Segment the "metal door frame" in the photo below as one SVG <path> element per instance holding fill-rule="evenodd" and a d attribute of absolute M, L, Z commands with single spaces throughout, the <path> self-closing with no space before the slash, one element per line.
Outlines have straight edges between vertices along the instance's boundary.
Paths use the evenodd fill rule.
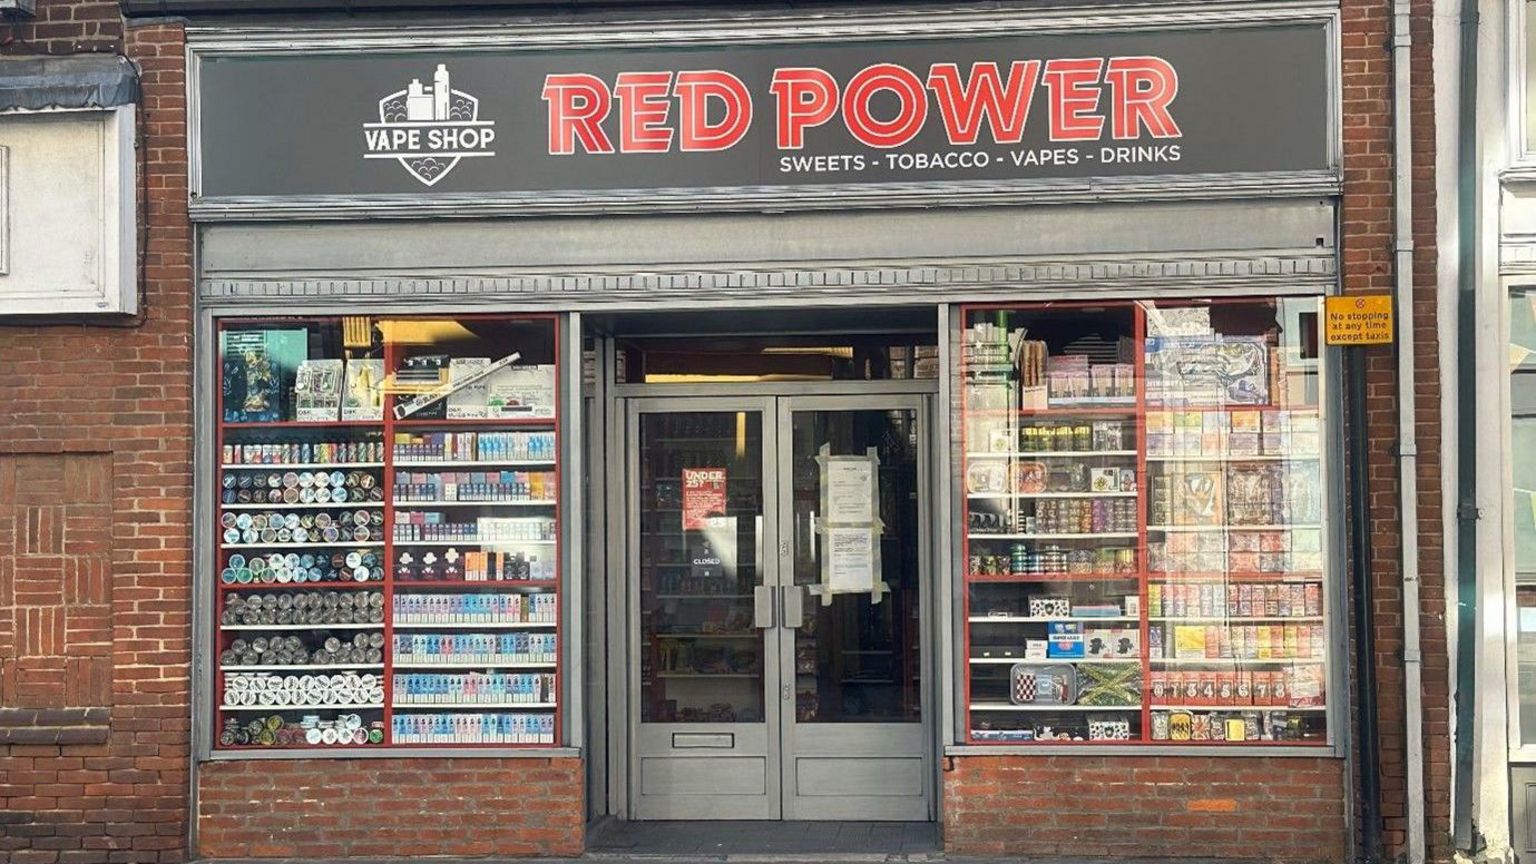
<path fill-rule="evenodd" d="M 793 457 L 792 425 L 794 412 L 827 412 L 873 410 L 909 410 L 914 413 L 918 440 L 914 469 L 917 483 L 919 525 L 930 525 L 933 516 L 929 467 L 933 451 L 930 417 L 932 396 L 911 393 L 904 395 L 794 395 L 777 397 L 777 422 L 781 433 L 777 456 L 779 478 L 791 478 Z M 919 721 L 915 724 L 920 742 L 921 771 L 923 778 L 923 820 L 935 819 L 936 780 L 933 723 L 938 706 L 932 697 L 933 617 L 937 590 L 932 582 L 934 543 L 929 531 L 918 532 L 917 577 L 919 636 Z M 796 736 L 799 726 L 832 732 L 878 734 L 882 726 L 910 724 L 873 723 L 800 724 L 794 715 L 792 686 L 790 706 L 780 713 L 781 794 L 785 819 L 802 818 L 791 813 L 795 796 L 785 785 L 796 777 Z M 780 595 L 793 586 L 794 531 L 785 529 L 793 520 L 793 484 L 780 484 L 775 495 L 779 515 L 775 525 L 784 532 L 779 548 Z M 860 820 L 879 818 L 861 814 L 856 810 L 840 811 L 835 802 L 819 802 L 820 818 Z M 793 669 L 794 631 L 780 623 L 780 670 L 782 675 L 786 662 Z"/>
<path fill-rule="evenodd" d="M 637 514 L 639 467 L 633 449 L 637 444 L 640 413 L 761 411 L 764 419 L 764 542 L 780 536 L 779 516 L 785 498 L 780 482 L 779 425 L 782 411 L 823 402 L 835 408 L 908 408 L 918 411 L 919 445 L 919 523 L 932 524 L 937 503 L 933 497 L 935 411 L 939 380 L 919 379 L 890 381 L 778 382 L 736 384 L 614 385 L 609 395 L 607 466 L 623 465 L 623 483 L 609 483 L 609 511 L 623 514 L 611 527 L 610 570 L 619 576 L 609 580 L 610 608 L 623 614 L 609 614 L 609 674 L 622 671 L 622 686 L 608 687 L 610 741 L 623 729 L 624 748 L 608 748 L 609 813 L 620 819 L 636 819 L 639 743 L 638 581 L 633 575 L 639 551 L 638 526 L 631 521 Z M 923 759 L 929 819 L 936 818 L 938 803 L 937 741 L 943 695 L 938 686 L 936 659 L 942 587 L 933 581 L 944 545 L 924 533 L 919 550 L 920 652 Z M 778 766 L 777 777 L 769 777 L 771 819 L 783 819 L 785 740 L 789 727 L 779 716 L 779 701 L 765 691 L 765 725 L 769 722 L 768 702 L 774 702 L 773 716 L 778 730 L 769 730 L 769 764 Z M 780 585 L 782 561 L 780 555 L 765 555 L 765 584 Z M 765 637 L 765 653 L 773 652 L 776 678 L 783 651 L 770 648 Z M 776 640 L 785 628 L 774 626 Z"/>
<path fill-rule="evenodd" d="M 640 656 L 637 648 L 640 639 L 638 562 L 640 558 L 638 445 L 641 414 L 759 412 L 762 425 L 761 477 L 763 510 L 757 559 L 762 570 L 762 585 L 778 586 L 780 557 L 770 551 L 769 542 L 777 542 L 778 432 L 775 400 L 771 397 L 721 394 L 706 398 L 671 396 L 621 399 L 625 434 L 621 441 L 626 491 L 621 521 L 625 553 L 622 557 L 623 639 L 626 672 L 623 687 L 626 703 L 626 767 L 627 811 L 632 819 L 638 812 L 641 794 L 637 762 L 640 758 Z M 780 628 L 776 621 L 766 629 L 763 641 L 764 680 L 765 790 L 769 820 L 782 818 L 780 702 L 772 691 L 781 677 L 778 667 Z M 756 724 L 689 724 L 688 732 L 735 732 L 731 727 Z M 667 815 L 662 818 L 722 818 L 705 812 L 683 816 Z"/>

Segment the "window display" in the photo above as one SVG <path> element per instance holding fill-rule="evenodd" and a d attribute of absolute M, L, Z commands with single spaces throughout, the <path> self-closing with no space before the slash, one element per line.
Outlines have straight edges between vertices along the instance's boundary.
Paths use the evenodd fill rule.
<path fill-rule="evenodd" d="M 1329 590 L 1323 497 L 1325 478 L 1317 298 L 1204 301 L 1028 304 L 965 307 L 961 356 L 968 743 L 1070 742 L 1189 743 L 1326 743 Z"/>
<path fill-rule="evenodd" d="M 559 730 L 559 436 L 556 391 L 557 334 L 554 316 L 356 317 L 221 321 L 219 339 L 216 728 L 218 749 L 387 747 L 393 745 L 554 745 Z"/>

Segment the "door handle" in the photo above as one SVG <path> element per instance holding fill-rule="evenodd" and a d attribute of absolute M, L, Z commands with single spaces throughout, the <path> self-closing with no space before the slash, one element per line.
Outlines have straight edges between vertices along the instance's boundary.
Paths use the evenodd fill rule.
<path fill-rule="evenodd" d="M 753 588 L 754 606 L 754 628 L 765 629 L 776 626 L 776 607 L 773 588 L 765 585 L 758 585 Z"/>
<path fill-rule="evenodd" d="M 781 602 L 781 619 L 784 626 L 791 629 L 798 628 L 802 623 L 804 616 L 804 587 L 799 585 L 790 585 L 782 587 Z"/>

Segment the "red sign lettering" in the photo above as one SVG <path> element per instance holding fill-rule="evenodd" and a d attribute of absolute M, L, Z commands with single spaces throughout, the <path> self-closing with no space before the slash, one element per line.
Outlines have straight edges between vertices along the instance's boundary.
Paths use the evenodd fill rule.
<path fill-rule="evenodd" d="M 983 125 L 990 129 L 990 144 L 1021 144 L 1038 88 L 1046 89 L 1047 140 L 1054 143 L 1103 141 L 1106 118 L 1099 105 L 1108 89 L 1110 137 L 1119 141 L 1183 137 L 1170 109 L 1179 89 L 1177 70 L 1164 59 L 1150 56 L 1014 60 L 1005 78 L 998 62 L 976 62 L 964 78 L 956 63 L 932 63 L 925 79 L 898 63 L 876 63 L 857 72 L 843 88 L 829 71 L 812 67 L 776 68 L 768 88 L 776 103 L 775 147 L 782 152 L 804 149 L 808 131 L 825 125 L 840 113 L 849 134 L 858 145 L 888 150 L 912 144 L 926 127 L 931 105 L 937 110 L 950 146 L 971 146 L 980 144 Z M 578 73 L 548 75 L 543 90 L 549 116 L 549 153 L 556 155 L 575 154 L 578 145 L 589 154 L 669 152 L 676 137 L 682 152 L 724 151 L 744 141 L 753 121 L 753 96 L 742 79 L 724 70 L 619 72 L 612 89 L 593 75 Z M 604 125 L 617 99 L 619 147 L 615 148 Z M 874 105 L 890 103 L 894 96 L 895 116 L 877 118 Z M 669 96 L 678 100 L 677 121 L 673 126 Z"/>
<path fill-rule="evenodd" d="M 798 150 L 803 148 L 806 128 L 819 126 L 829 121 L 837 111 L 838 86 L 830 74 L 823 70 L 812 68 L 782 68 L 775 71 L 770 88 L 777 101 L 778 114 L 777 147 L 781 150 Z"/>
<path fill-rule="evenodd" d="M 1097 110 L 1100 94 L 1096 86 L 1104 60 L 1096 58 L 1056 59 L 1047 61 L 1044 68 L 1044 79 L 1050 101 L 1050 141 L 1096 141 L 1102 137 L 1103 117 L 1089 113 Z"/>
<path fill-rule="evenodd" d="M 720 70 L 678 72 L 675 89 L 679 103 L 680 151 L 687 152 L 726 150 L 740 142 L 750 127 L 753 117 L 752 98 L 746 86 L 736 75 Z M 711 99 L 717 100 L 724 105 L 725 114 L 718 123 L 709 123 L 709 104 Z"/>
<path fill-rule="evenodd" d="M 1169 63 L 1160 57 L 1111 57 L 1104 77 L 1112 89 L 1111 135 L 1114 139 L 1129 140 L 1139 137 L 1143 125 L 1154 138 L 1178 138 L 1182 133 L 1167 108 L 1178 92 L 1177 73 Z"/>
<path fill-rule="evenodd" d="M 986 120 L 991 129 L 993 140 L 999 144 L 1016 144 L 1021 142 L 1041 67 L 1040 60 L 1012 62 L 1006 86 L 1002 82 L 998 66 L 994 63 L 974 63 L 968 81 L 962 84 L 958 67 L 952 63 L 933 64 L 926 84 L 934 93 L 949 142 L 954 145 L 971 145 L 977 143 L 982 119 Z"/>
<path fill-rule="evenodd" d="M 920 80 L 909 69 L 889 63 L 872 65 L 860 71 L 850 80 L 843 97 L 844 123 L 855 139 L 871 147 L 886 149 L 903 146 L 914 138 L 926 122 L 928 107 L 927 95 Z M 873 117 L 870 104 L 874 94 L 888 90 L 897 96 L 900 105 L 897 115 L 888 122 Z"/>
<path fill-rule="evenodd" d="M 615 151 L 601 124 L 611 110 L 611 95 L 606 85 L 597 77 L 582 73 L 547 75 L 542 97 L 549 103 L 548 131 L 549 135 L 549 153 L 553 155 L 566 155 L 575 153 L 575 142 L 578 137 L 587 153 L 611 153 Z"/>
<path fill-rule="evenodd" d="M 626 153 L 653 153 L 670 151 L 674 131 L 665 125 L 670 111 L 668 97 L 672 76 L 671 72 L 622 72 L 617 77 L 615 90 L 620 110 L 620 151 Z"/>

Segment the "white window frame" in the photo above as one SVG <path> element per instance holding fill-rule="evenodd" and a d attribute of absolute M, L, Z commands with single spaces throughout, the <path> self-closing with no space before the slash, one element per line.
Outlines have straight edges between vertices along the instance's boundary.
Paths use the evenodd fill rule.
<path fill-rule="evenodd" d="M 0 125 L 12 119 L 50 114 L 95 115 L 105 126 L 101 150 L 103 219 L 98 260 L 97 292 L 63 298 L 43 292 L 29 294 L 22 286 L 0 291 L 0 319 L 16 316 L 134 315 L 138 310 L 137 177 L 135 162 L 136 106 L 132 104 L 105 109 L 53 109 L 46 111 L 16 111 L 0 114 Z M 0 194 L 0 230 L 5 231 L 4 244 L 8 247 L 19 233 L 10 196 Z M 8 278 L 24 280 L 27 274 L 10 272 Z M 14 255 L 5 254 L 7 261 L 14 261 Z"/>

